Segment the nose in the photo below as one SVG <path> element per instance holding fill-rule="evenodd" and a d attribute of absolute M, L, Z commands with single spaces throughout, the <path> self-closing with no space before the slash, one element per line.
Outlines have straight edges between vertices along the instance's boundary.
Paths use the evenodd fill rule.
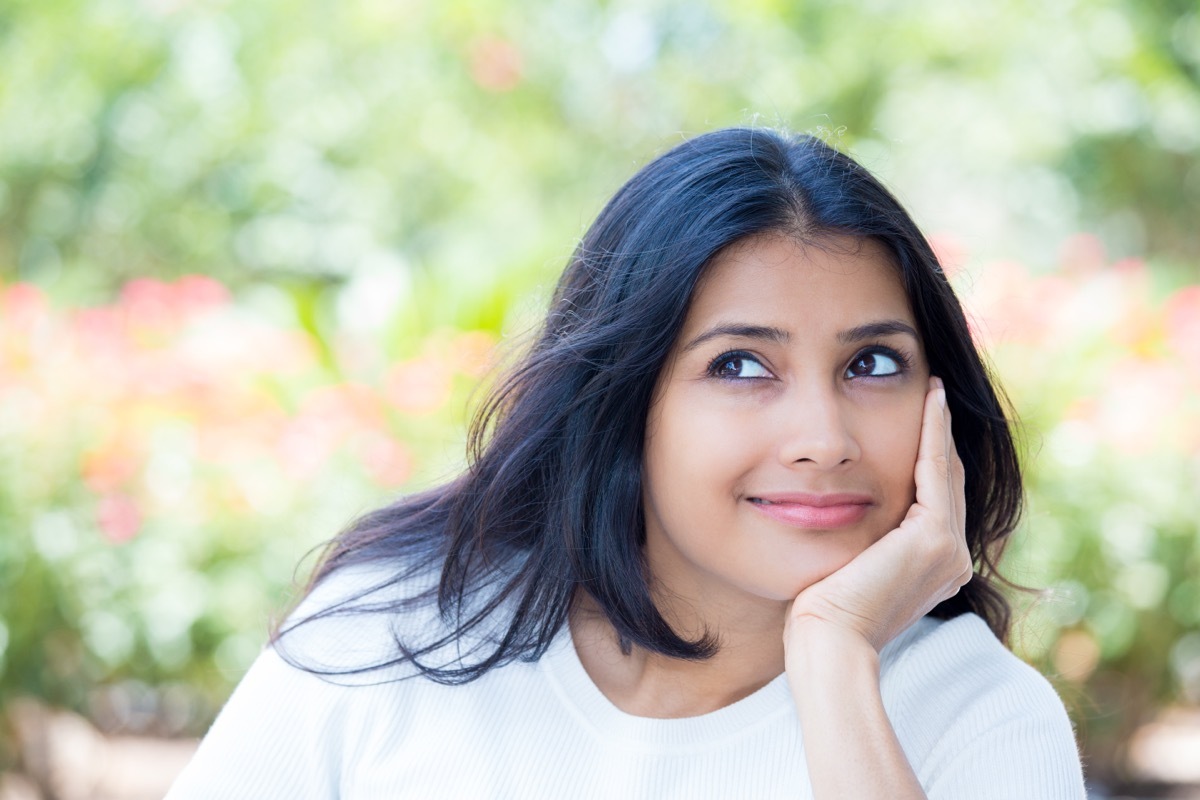
<path fill-rule="evenodd" d="M 781 462 L 786 466 L 807 464 L 823 469 L 829 469 L 858 460 L 861 455 L 861 449 L 852 429 L 851 408 L 835 386 L 814 383 L 809 385 L 794 385 L 778 410 L 781 435 L 779 440 L 778 453 Z"/>

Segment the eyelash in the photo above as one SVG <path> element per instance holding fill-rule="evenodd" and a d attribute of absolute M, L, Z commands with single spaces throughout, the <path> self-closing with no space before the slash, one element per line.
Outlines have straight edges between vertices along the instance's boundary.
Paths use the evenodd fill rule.
<path fill-rule="evenodd" d="M 898 368 L 896 372 L 889 375 L 877 376 L 855 376 L 859 377 L 873 377 L 879 379 L 900 377 L 906 374 L 911 366 L 911 358 L 905 353 L 896 349 L 882 345 L 876 344 L 864 348 L 852 358 L 849 364 L 853 364 L 863 357 L 877 354 L 885 356 L 895 361 Z"/>
<path fill-rule="evenodd" d="M 894 374 L 880 376 L 855 376 L 859 377 L 873 377 L 880 379 L 900 377 L 908 372 L 911 367 L 911 358 L 903 352 L 880 344 L 876 344 L 865 347 L 856 353 L 847 364 L 846 369 L 862 358 L 878 354 L 888 357 L 896 362 L 898 369 Z M 766 369 L 760 358 L 744 350 L 733 350 L 722 353 L 708 363 L 706 373 L 709 377 L 729 381 L 738 381 L 761 380 L 762 378 L 751 377 L 747 378 L 724 376 L 718 374 L 719 369 L 730 361 L 739 360 L 753 361 Z"/>
<path fill-rule="evenodd" d="M 708 363 L 706 373 L 709 377 L 721 380 L 735 381 L 754 380 L 760 380 L 760 378 L 743 378 L 719 375 L 719 369 L 731 361 L 752 361 L 762 366 L 762 360 L 747 351 L 739 350 L 734 350 L 722 353 Z"/>

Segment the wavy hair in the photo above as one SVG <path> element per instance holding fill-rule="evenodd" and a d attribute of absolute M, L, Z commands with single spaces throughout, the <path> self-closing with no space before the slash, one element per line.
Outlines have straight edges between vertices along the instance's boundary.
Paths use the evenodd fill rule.
<path fill-rule="evenodd" d="M 581 589 L 592 597 L 627 647 L 631 644 L 678 659 L 703 659 L 716 651 L 717 641 L 682 638 L 661 615 L 652 598 L 643 551 L 642 469 L 646 418 L 657 379 L 683 323 L 693 291 L 714 256 L 738 241 L 764 233 L 784 233 L 806 243 L 837 236 L 872 240 L 883 246 L 901 276 L 933 374 L 943 377 L 954 420 L 955 440 L 965 467 L 966 535 L 977 572 L 958 594 L 930 612 L 943 619 L 974 611 L 1004 640 L 1011 616 L 994 565 L 1017 522 L 1024 502 L 1021 474 L 1006 408 L 973 342 L 963 312 L 928 242 L 896 199 L 866 169 L 819 138 L 737 127 L 707 133 L 676 146 L 641 169 L 611 198 L 574 251 L 557 285 L 546 319 L 526 354 L 501 377 L 479 410 L 470 430 L 468 468 L 453 481 L 366 514 L 331 541 L 309 584 L 309 591 L 337 571 L 353 565 L 376 565 L 388 576 L 382 585 L 426 587 L 354 611 L 389 615 L 421 606 L 436 609 L 444 624 L 430 641 L 404 630 L 396 634 L 393 657 L 362 670 L 407 662 L 431 679 L 446 683 L 468 682 L 513 659 L 538 659 L 561 629 Z M 327 607 L 274 633 L 275 641 L 301 625 L 340 610 Z M 448 645 L 457 655 L 449 660 L 440 655 Z"/>

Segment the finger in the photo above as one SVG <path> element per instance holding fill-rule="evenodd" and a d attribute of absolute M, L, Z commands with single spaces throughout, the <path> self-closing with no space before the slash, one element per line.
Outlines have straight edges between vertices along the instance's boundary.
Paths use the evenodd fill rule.
<path fill-rule="evenodd" d="M 968 581 L 973 573 L 973 562 L 966 539 L 965 468 L 954 441 L 952 418 L 948 403 L 945 410 L 945 433 L 949 471 L 947 487 L 949 501 L 952 514 L 948 519 L 963 568 L 963 573 L 955 584 L 954 592 Z"/>
<path fill-rule="evenodd" d="M 944 431 L 948 461 L 951 474 L 960 484 L 964 476 L 963 471 L 963 464 L 954 439 L 952 414 L 948 402 L 944 409 Z"/>
<path fill-rule="evenodd" d="M 948 508 L 950 512 L 949 521 L 955 525 L 955 531 L 961 530 L 962 526 L 958 524 L 963 517 L 965 502 L 963 496 L 964 490 L 962 480 L 961 463 L 953 437 L 952 415 L 947 402 L 942 410 L 943 422 L 944 450 L 946 467 L 946 493 Z M 941 391 L 945 392 L 944 385 Z"/>
<path fill-rule="evenodd" d="M 951 489 L 955 504 L 956 518 L 959 528 L 965 535 L 966 513 L 965 490 L 966 486 L 965 475 L 965 466 L 951 438 L 951 467 L 953 478 Z"/>
<path fill-rule="evenodd" d="M 926 395 L 921 434 L 914 474 L 916 486 L 916 499 L 920 505 L 933 509 L 950 509 L 949 490 L 950 468 L 948 434 L 947 410 L 944 406 L 944 387 L 939 378 L 931 377 L 929 390 Z"/>
<path fill-rule="evenodd" d="M 957 529 L 965 535 L 965 468 L 954 439 L 952 415 L 947 402 L 944 415 L 945 419 L 945 436 L 949 469 L 948 490 L 952 508 L 954 513 L 953 519 L 957 524 Z"/>

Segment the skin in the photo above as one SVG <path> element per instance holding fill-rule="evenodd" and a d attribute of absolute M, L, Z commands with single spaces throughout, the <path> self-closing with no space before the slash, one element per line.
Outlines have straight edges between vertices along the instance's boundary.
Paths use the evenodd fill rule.
<path fill-rule="evenodd" d="M 717 634 L 721 648 L 715 657 L 686 663 L 639 650 L 622 655 L 614 631 L 584 598 L 570 623 L 581 661 L 597 685 L 622 711 L 648 717 L 684 717 L 707 713 L 742 699 L 785 671 L 799 712 L 815 797 L 924 797 L 885 714 L 879 691 L 878 651 L 894 636 L 960 588 L 972 575 L 965 539 L 962 466 L 955 451 L 941 381 L 931 376 L 912 312 L 895 268 L 878 244 L 839 238 L 808 246 L 778 235 L 752 238 L 719 254 L 694 294 L 685 323 L 659 380 L 648 418 L 644 471 L 646 553 L 657 604 L 681 635 Z M 790 492 L 855 494 L 862 508 L 848 520 L 824 528 L 787 522 L 763 511 L 761 499 Z"/>

